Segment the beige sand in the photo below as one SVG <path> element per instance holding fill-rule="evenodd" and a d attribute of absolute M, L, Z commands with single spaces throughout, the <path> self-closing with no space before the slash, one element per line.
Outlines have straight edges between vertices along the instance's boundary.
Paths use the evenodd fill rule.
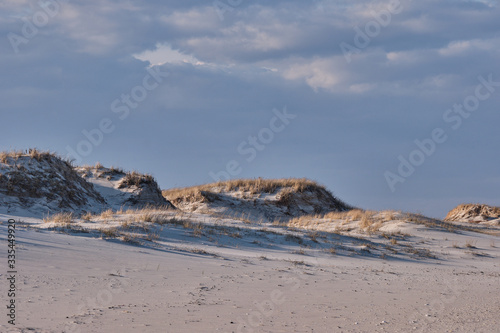
<path fill-rule="evenodd" d="M 389 242 L 379 235 L 365 236 L 365 241 L 375 244 L 354 252 L 357 241 L 348 242 L 351 236 L 332 235 L 333 239 L 345 245 L 334 254 L 315 249 L 314 244 L 282 241 L 279 235 L 255 233 L 252 243 L 248 237 L 219 237 L 217 245 L 203 237 L 196 237 L 188 230 L 175 226 L 165 226 L 158 241 L 132 244 L 113 239 L 98 239 L 89 234 L 66 234 L 35 228 L 21 228 L 18 232 L 17 324 L 14 328 L 2 317 L 0 332 L 279 332 L 497 332 L 500 325 L 500 242 L 498 236 L 464 231 L 454 232 L 408 224 L 404 232 L 411 235 L 392 246 L 400 250 L 398 254 L 382 256 L 381 251 Z M 433 256 L 405 254 L 404 249 L 408 246 L 429 249 Z M 1 273 L 2 303 L 7 303 L 5 269 Z M 5 245 L 6 223 L 0 226 L 1 243 Z"/>

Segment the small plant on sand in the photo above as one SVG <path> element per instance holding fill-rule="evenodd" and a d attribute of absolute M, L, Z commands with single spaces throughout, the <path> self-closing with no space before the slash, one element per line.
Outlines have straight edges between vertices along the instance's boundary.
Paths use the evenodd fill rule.
<path fill-rule="evenodd" d="M 101 237 L 111 238 L 115 238 L 119 236 L 119 232 L 118 232 L 117 228 L 101 228 L 97 230 L 101 232 Z"/>
<path fill-rule="evenodd" d="M 396 219 L 396 212 L 391 210 L 386 212 L 385 213 L 384 220 L 387 221 L 392 221 Z"/>
<path fill-rule="evenodd" d="M 337 251 L 335 247 L 332 247 L 326 250 L 331 254 L 334 255 L 338 252 Z"/>
<path fill-rule="evenodd" d="M 100 214 L 100 218 L 105 219 L 111 219 L 114 215 L 113 210 L 111 209 L 107 209 L 109 210 L 104 211 Z"/>
<path fill-rule="evenodd" d="M 371 227 L 375 222 L 374 217 L 373 219 L 373 214 L 366 213 L 362 215 L 360 221 L 360 227 L 364 229 L 367 229 Z"/>
<path fill-rule="evenodd" d="M 134 172 L 128 172 L 124 178 L 122 180 L 119 186 L 121 188 L 132 186 L 140 187 L 143 184 L 150 184 L 154 182 L 154 179 L 152 175 L 146 174 L 141 174 L 137 172 L 133 171 Z"/>
<path fill-rule="evenodd" d="M 44 223 L 55 223 L 63 225 L 67 225 L 73 223 L 74 221 L 74 215 L 71 211 L 67 213 L 58 213 L 51 216 L 49 216 L 43 219 Z"/>
<path fill-rule="evenodd" d="M 81 216 L 82 219 L 86 221 L 91 221 L 91 219 L 95 216 L 92 214 L 93 213 L 87 212 Z"/>
<path fill-rule="evenodd" d="M 210 253 L 202 249 L 196 248 L 192 249 L 190 249 L 189 252 L 197 254 L 200 254 L 205 255 L 210 254 Z"/>
<path fill-rule="evenodd" d="M 318 239 L 316 238 L 320 237 L 320 236 L 319 232 L 316 231 L 310 234 L 309 235 L 310 238 L 313 242 L 318 243 Z"/>
<path fill-rule="evenodd" d="M 126 234 L 121 236 L 121 240 L 127 243 L 135 245 L 142 245 L 142 243 L 137 236 L 132 235 L 128 234 Z"/>
<path fill-rule="evenodd" d="M 147 233 L 146 237 L 145 238 L 146 240 L 151 241 L 155 241 L 159 239 L 160 237 L 160 231 L 155 231 L 157 232 L 151 232 Z"/>
<path fill-rule="evenodd" d="M 125 212 L 124 208 L 122 205 L 119 210 L 118 208 L 118 210 L 114 213 L 118 215 L 123 215 Z"/>
<path fill-rule="evenodd" d="M 138 221 L 151 222 L 153 222 L 155 218 L 155 215 L 151 212 L 144 212 L 144 213 L 139 215 L 137 218 Z"/>
<path fill-rule="evenodd" d="M 183 227 L 186 229 L 192 229 L 193 231 L 193 236 L 198 237 L 200 237 L 204 235 L 203 230 L 204 232 L 204 228 L 203 224 L 199 223 L 194 223 L 188 220 L 184 220 L 183 223 Z"/>
<path fill-rule="evenodd" d="M 304 249 L 301 249 L 297 250 L 290 252 L 293 254 L 306 255 L 306 251 L 305 253 Z"/>
<path fill-rule="evenodd" d="M 301 265 L 307 266 L 307 265 L 303 260 L 297 261 L 299 260 L 291 260 L 290 262 L 294 265 L 296 266 Z"/>
<path fill-rule="evenodd" d="M 467 248 L 475 249 L 476 248 L 475 243 L 477 242 L 473 241 L 472 242 L 470 241 L 466 241 L 465 246 Z"/>

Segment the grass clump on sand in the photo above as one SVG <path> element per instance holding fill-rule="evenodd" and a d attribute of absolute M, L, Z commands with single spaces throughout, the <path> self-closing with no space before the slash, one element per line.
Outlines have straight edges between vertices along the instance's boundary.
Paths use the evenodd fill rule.
<path fill-rule="evenodd" d="M 483 204 L 461 204 L 456 207 L 449 212 L 443 221 L 459 221 L 463 220 L 474 221 L 473 219 L 477 217 L 481 217 L 486 220 L 490 218 L 494 219 L 500 217 L 500 207 L 491 206 Z"/>
<path fill-rule="evenodd" d="M 144 184 L 151 184 L 155 182 L 154 178 L 152 175 L 148 174 L 142 174 L 135 171 L 131 171 L 133 172 L 127 172 L 125 176 L 122 180 L 118 188 L 122 188 L 130 186 L 134 186 L 139 187 Z"/>
<path fill-rule="evenodd" d="M 67 225 L 73 223 L 75 218 L 74 214 L 71 212 L 65 212 L 61 213 L 58 213 L 47 217 L 43 219 L 44 223 L 54 223 L 62 225 Z"/>
<path fill-rule="evenodd" d="M 352 210 L 341 212 L 330 212 L 325 214 L 313 215 L 307 215 L 291 219 L 288 223 L 288 227 L 296 228 L 319 229 L 326 224 L 334 224 L 338 225 L 340 229 L 340 225 L 346 225 L 352 222 L 357 222 L 357 228 L 370 233 L 373 232 L 378 231 L 385 221 L 389 221 L 389 217 L 393 218 L 393 214 L 381 214 L 374 211 L 358 209 L 352 209 Z"/>
<path fill-rule="evenodd" d="M 265 193 L 275 193 L 277 189 L 284 188 L 290 188 L 297 192 L 302 192 L 319 188 L 326 190 L 323 186 L 313 181 L 303 178 L 264 179 L 260 178 L 255 179 L 242 179 L 222 181 L 215 183 L 201 185 L 183 188 L 176 188 L 163 191 L 163 195 L 170 200 L 175 200 L 179 198 L 188 198 L 192 197 L 197 198 L 201 198 L 200 193 L 203 191 L 237 191 L 250 192 L 250 194 Z"/>

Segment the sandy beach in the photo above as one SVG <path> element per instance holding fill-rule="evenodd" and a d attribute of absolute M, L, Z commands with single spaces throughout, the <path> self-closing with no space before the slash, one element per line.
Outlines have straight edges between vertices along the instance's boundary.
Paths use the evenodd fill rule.
<path fill-rule="evenodd" d="M 1 332 L 293 332 L 495 332 L 499 324 L 498 318 L 500 283 L 499 241 L 497 236 L 466 232 L 451 233 L 419 226 L 413 229 L 413 238 L 434 254 L 435 258 L 389 255 L 384 259 L 366 252 L 328 254 L 321 250 L 309 249 L 294 242 L 281 241 L 280 247 L 252 246 L 243 238 L 233 239 L 232 245 L 214 245 L 177 228 L 165 228 L 157 243 L 132 244 L 113 239 L 101 239 L 78 233 L 66 234 L 19 225 L 16 239 L 18 248 L 17 305 L 17 320 L 15 328 L 2 321 Z M 5 245 L 6 223 L 0 226 L 2 241 Z M 187 246 L 195 246 L 197 251 L 187 250 Z M 178 241 L 179 237 L 186 237 L 182 244 Z M 472 250 L 464 244 L 474 244 Z M 2 285 L 6 281 L 2 273 Z"/>

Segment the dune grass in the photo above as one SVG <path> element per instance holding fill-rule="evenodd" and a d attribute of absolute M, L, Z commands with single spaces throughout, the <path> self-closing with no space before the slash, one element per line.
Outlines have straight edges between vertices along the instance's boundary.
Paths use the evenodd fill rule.
<path fill-rule="evenodd" d="M 59 213 L 49 216 L 45 217 L 43 220 L 44 223 L 54 223 L 62 225 L 67 225 L 73 223 L 75 220 L 75 215 L 71 212 L 62 212 L 64 213 Z"/>
<path fill-rule="evenodd" d="M 483 204 L 460 204 L 449 212 L 443 221 L 452 221 L 469 220 L 475 217 L 496 218 L 500 217 L 500 207 L 491 206 Z"/>
<path fill-rule="evenodd" d="M 312 215 L 307 215 L 291 219 L 287 224 L 288 227 L 296 228 L 319 229 L 321 224 L 328 223 L 335 225 L 337 225 L 339 232 L 348 227 L 341 227 L 357 221 L 357 227 L 360 231 L 364 231 L 370 233 L 378 231 L 384 222 L 391 221 L 396 218 L 396 212 L 392 211 L 388 211 L 378 212 L 369 210 L 355 209 L 342 212 L 330 212 L 326 214 Z"/>
<path fill-rule="evenodd" d="M 210 191 L 214 192 L 231 191 L 238 191 L 249 192 L 250 194 L 267 193 L 274 193 L 281 188 L 289 188 L 294 191 L 299 192 L 320 188 L 326 190 L 325 187 L 313 181 L 303 178 L 264 179 L 258 178 L 256 179 L 242 179 L 223 181 L 215 183 L 201 185 L 183 188 L 177 188 L 165 190 L 161 193 L 169 200 L 174 202 L 180 198 L 191 199 L 202 199 L 201 191 Z"/>

